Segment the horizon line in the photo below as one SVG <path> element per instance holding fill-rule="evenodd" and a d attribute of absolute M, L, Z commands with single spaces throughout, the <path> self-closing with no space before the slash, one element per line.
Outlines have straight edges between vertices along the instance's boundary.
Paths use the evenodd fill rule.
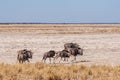
<path fill-rule="evenodd" d="M 46 23 L 34 22 L 0 22 L 0 24 L 120 24 L 120 23 Z"/>

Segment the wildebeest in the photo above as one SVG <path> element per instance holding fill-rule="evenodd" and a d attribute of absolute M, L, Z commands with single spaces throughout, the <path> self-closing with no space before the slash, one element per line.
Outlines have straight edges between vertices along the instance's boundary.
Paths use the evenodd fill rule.
<path fill-rule="evenodd" d="M 67 58 L 67 62 L 69 57 L 70 57 L 70 53 L 66 50 L 63 50 L 61 51 L 56 52 L 55 60 L 56 59 L 58 59 L 60 57 L 61 58 L 59 62 L 59 64 L 63 57 L 65 62 Z"/>
<path fill-rule="evenodd" d="M 68 43 L 64 44 L 64 49 L 67 50 L 70 48 L 80 48 L 78 44 L 76 43 Z"/>
<path fill-rule="evenodd" d="M 76 60 L 76 56 L 79 55 L 83 55 L 83 49 L 81 48 L 69 48 L 68 52 L 72 55 L 74 56 L 74 60 Z"/>
<path fill-rule="evenodd" d="M 79 55 L 83 55 L 83 49 L 81 48 L 80 47 L 77 43 L 67 43 L 65 44 L 64 45 L 64 49 L 68 51 L 70 54 L 74 56 L 74 60 L 76 60 L 76 56 Z"/>
<path fill-rule="evenodd" d="M 16 53 L 18 53 L 17 58 L 17 59 L 19 62 L 20 63 L 24 63 L 22 62 L 28 61 L 29 63 L 29 58 L 32 59 L 33 52 L 31 50 L 23 49 L 25 50 L 20 50 Z"/>
<path fill-rule="evenodd" d="M 44 54 L 42 60 L 43 61 L 45 62 L 48 57 L 51 64 L 51 58 L 54 58 L 56 52 L 53 50 L 51 50 L 45 53 Z"/>

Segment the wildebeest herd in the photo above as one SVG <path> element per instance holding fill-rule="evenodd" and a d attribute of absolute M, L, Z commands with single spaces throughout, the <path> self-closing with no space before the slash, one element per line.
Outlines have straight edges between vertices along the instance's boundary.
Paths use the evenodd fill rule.
<path fill-rule="evenodd" d="M 83 55 L 83 49 L 81 48 L 80 47 L 77 43 L 67 43 L 65 44 L 64 45 L 64 49 L 61 51 L 50 50 L 50 51 L 44 53 L 42 60 L 44 63 L 48 57 L 49 59 L 50 64 L 51 62 L 51 58 L 53 58 L 53 62 L 54 64 L 56 60 L 60 57 L 60 59 L 59 64 L 62 59 L 65 61 L 69 61 L 67 60 L 72 56 L 75 58 L 71 61 L 75 61 L 76 60 L 76 56 L 79 55 Z M 20 63 L 24 63 L 22 62 L 28 61 L 29 63 L 29 58 L 32 59 L 33 53 L 31 50 L 23 49 L 25 50 L 20 50 L 16 53 L 18 53 L 17 58 L 17 59 L 19 62 Z"/>

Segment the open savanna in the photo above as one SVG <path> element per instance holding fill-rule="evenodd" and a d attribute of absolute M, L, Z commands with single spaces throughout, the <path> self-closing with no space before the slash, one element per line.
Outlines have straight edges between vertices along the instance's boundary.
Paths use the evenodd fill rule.
<path fill-rule="evenodd" d="M 119 80 L 120 78 L 120 28 L 120 24 L 0 24 L 0 71 L 0 79 L 3 80 L 54 80 Z M 65 64 L 58 64 L 59 58 L 56 62 L 56 64 L 43 64 L 41 61 L 43 54 L 47 51 L 52 50 L 59 51 L 64 49 L 64 44 L 69 42 L 71 42 L 78 43 L 84 50 L 84 55 L 82 56 L 77 56 L 77 60 L 76 62 L 72 62 L 70 61 L 74 58 L 71 57 L 68 62 L 60 62 L 63 63 Z M 17 64 L 17 51 L 25 48 L 33 51 L 33 59 L 30 60 L 31 63 L 21 64 Z M 49 63 L 48 59 L 46 63 Z"/>
<path fill-rule="evenodd" d="M 6 31 L 10 32 L 8 31 L 13 32 L 34 32 L 44 34 L 49 34 L 47 33 L 52 34 L 60 34 L 58 33 L 63 34 L 74 34 L 89 33 L 104 33 L 102 32 L 107 33 L 120 33 L 120 29 L 118 28 L 120 28 L 120 24 L 1 24 L 0 27 L 0 31 L 3 32 L 8 32 Z"/>

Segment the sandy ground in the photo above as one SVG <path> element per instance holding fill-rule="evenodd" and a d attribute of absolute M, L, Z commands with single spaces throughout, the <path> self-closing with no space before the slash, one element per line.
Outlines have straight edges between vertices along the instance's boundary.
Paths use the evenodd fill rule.
<path fill-rule="evenodd" d="M 33 63 L 36 62 L 41 62 L 42 57 L 45 52 L 50 50 L 54 50 L 58 51 L 63 50 L 64 47 L 62 46 L 66 43 L 71 42 L 78 43 L 84 50 L 84 55 L 82 56 L 77 56 L 77 60 L 76 63 L 83 64 L 90 64 L 107 65 L 105 64 L 112 65 L 120 65 L 120 33 L 100 33 L 82 34 L 40 34 L 33 32 L 28 33 L 24 33 L 20 32 L 20 33 L 15 32 L 9 33 L 11 32 L 0 32 L 0 62 L 11 63 L 16 63 L 17 61 L 17 51 L 25 48 L 28 49 L 32 50 L 34 52 L 33 59 L 29 60 Z M 67 63 L 71 63 L 72 57 L 69 60 L 69 62 L 66 62 Z M 55 62 L 58 63 L 59 59 Z M 49 63 L 48 59 L 47 62 L 48 63 Z M 61 63 L 65 63 L 65 62 L 63 62 Z"/>

